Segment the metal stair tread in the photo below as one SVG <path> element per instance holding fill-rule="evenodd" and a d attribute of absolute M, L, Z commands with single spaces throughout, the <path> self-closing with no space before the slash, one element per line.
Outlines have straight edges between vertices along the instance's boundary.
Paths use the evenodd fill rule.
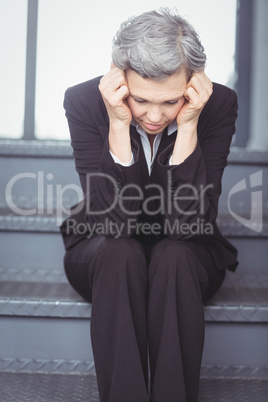
<path fill-rule="evenodd" d="M 0 315 L 7 316 L 27 316 L 50 317 L 81 318 L 90 318 L 91 312 L 91 305 L 83 300 L 71 287 L 68 283 L 17 282 L 7 281 L 5 282 L 0 282 Z M 227 288 L 220 289 L 216 296 L 209 301 L 205 306 L 205 317 L 207 322 L 220 321 L 251 322 L 268 322 L 268 289 L 264 288 Z"/>
<path fill-rule="evenodd" d="M 96 377 L 93 375 L 53 374 L 25 373 L 0 373 L 1 402 L 8 402 L 12 401 L 16 402 L 31 401 L 47 402 L 74 401 L 100 402 Z M 201 378 L 199 392 L 199 402 L 250 402 L 253 400 L 260 402 L 266 402 L 268 391 L 268 379 L 225 379 L 213 378 L 205 379 Z"/>
<path fill-rule="evenodd" d="M 96 375 L 94 360 L 82 360 L 51 358 L 29 358 L 0 357 L 0 373 L 20 373 L 57 374 L 80 375 Z M 268 366 L 245 365 L 223 364 L 207 364 L 202 361 L 200 377 L 204 379 L 218 378 L 219 379 L 225 378 L 234 379 L 268 379 Z"/>

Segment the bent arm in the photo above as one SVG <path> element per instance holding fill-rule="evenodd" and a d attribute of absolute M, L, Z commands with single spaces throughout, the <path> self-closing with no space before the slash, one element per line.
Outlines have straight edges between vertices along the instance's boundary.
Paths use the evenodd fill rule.
<path fill-rule="evenodd" d="M 93 106 L 89 105 L 84 100 L 80 90 L 75 87 L 67 89 L 65 96 L 64 103 L 65 109 L 71 136 L 71 141 L 77 172 L 78 172 L 85 197 L 83 203 L 80 203 L 77 210 L 73 210 L 73 217 L 78 211 L 80 219 L 83 213 L 85 223 L 89 223 L 93 227 L 96 223 L 104 226 L 111 222 L 118 227 L 126 223 L 128 216 L 127 211 L 132 211 L 131 219 L 136 219 L 139 213 L 140 203 L 140 198 L 135 186 L 140 186 L 139 146 L 135 140 L 130 141 L 134 154 L 134 163 L 130 166 L 126 167 L 115 163 L 109 148 L 108 135 L 109 129 L 105 119 L 104 113 L 100 114 L 103 107 L 101 97 L 96 88 L 96 93 L 90 93 L 86 95 L 95 97 Z M 126 231 L 122 231 L 121 236 L 131 237 L 132 233 L 127 232 L 127 224 L 125 226 Z M 124 206 L 123 210 L 121 207 L 122 201 L 120 199 L 123 188 Z M 107 226 L 106 228 L 108 235 L 114 235 Z M 125 187 L 127 183 L 130 187 Z M 131 196 L 131 200 L 126 198 Z"/>
<path fill-rule="evenodd" d="M 227 158 L 229 153 L 232 137 L 235 131 L 235 121 L 237 117 L 237 98 L 235 92 L 223 86 L 219 86 L 220 90 L 220 100 L 215 105 L 215 98 L 213 95 L 203 111 L 204 115 L 198 127 L 198 139 L 195 150 L 180 164 L 167 167 L 166 162 L 172 152 L 172 145 L 160 154 L 158 160 L 158 165 L 160 181 L 161 186 L 165 189 L 165 197 L 166 203 L 164 219 L 169 222 L 168 228 L 173 228 L 177 220 L 180 226 L 184 224 L 184 228 L 190 230 L 183 233 L 171 232 L 167 233 L 168 237 L 179 239 L 186 239 L 194 236 L 191 232 L 191 226 L 192 224 L 209 223 L 213 225 L 216 219 L 218 211 L 218 203 L 221 192 L 221 182 L 224 169 L 227 164 Z M 209 110 L 213 110 L 212 114 Z"/>

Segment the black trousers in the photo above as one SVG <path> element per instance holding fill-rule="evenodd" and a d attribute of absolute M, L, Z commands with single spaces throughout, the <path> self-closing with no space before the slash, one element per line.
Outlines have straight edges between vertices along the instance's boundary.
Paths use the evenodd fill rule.
<path fill-rule="evenodd" d="M 153 246 L 144 248 L 140 242 L 134 239 L 110 238 L 103 236 L 97 236 L 80 242 L 66 253 L 64 262 L 67 278 L 76 291 L 92 304 L 91 329 L 91 338 L 100 398 L 101 402 L 196 402 L 198 398 L 199 379 L 204 340 L 204 318 L 203 303 L 216 293 L 224 279 L 225 271 L 216 271 L 211 255 L 204 245 L 196 240 L 184 241 L 165 239 L 160 241 Z M 148 386 L 148 359 L 150 366 L 150 390 Z"/>

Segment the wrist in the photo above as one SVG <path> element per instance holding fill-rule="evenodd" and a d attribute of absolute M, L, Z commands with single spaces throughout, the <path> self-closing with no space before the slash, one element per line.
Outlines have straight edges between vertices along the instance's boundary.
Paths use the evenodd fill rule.
<path fill-rule="evenodd" d="M 110 131 L 111 133 L 111 131 L 115 133 L 118 132 L 129 132 L 130 124 L 131 123 L 126 120 L 116 120 L 110 119 L 109 123 L 109 127 Z"/>
<path fill-rule="evenodd" d="M 126 163 L 130 161 L 132 153 L 131 149 L 131 145 L 130 134 L 129 126 L 127 126 L 119 124 L 113 125 L 115 124 L 110 124 L 109 137 L 109 148 L 112 153 L 121 161 L 124 163 Z"/>
<path fill-rule="evenodd" d="M 197 134 L 197 128 L 198 120 L 194 121 L 193 121 L 185 123 L 178 123 L 178 128 L 177 132 L 178 134 L 195 135 Z"/>
<path fill-rule="evenodd" d="M 189 124 L 187 125 L 181 125 L 178 129 L 173 151 L 172 160 L 169 162 L 173 165 L 177 165 L 181 163 L 195 150 L 197 142 L 197 126 Z"/>

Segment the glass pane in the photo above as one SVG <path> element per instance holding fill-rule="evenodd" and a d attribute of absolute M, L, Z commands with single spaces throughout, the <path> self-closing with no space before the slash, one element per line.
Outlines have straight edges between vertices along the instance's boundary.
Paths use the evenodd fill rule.
<path fill-rule="evenodd" d="M 0 51 L 1 55 L 0 70 L 0 137 L 15 138 L 21 138 L 23 134 L 24 116 L 25 75 L 26 55 L 27 12 L 27 0 L 0 0 Z"/>
<path fill-rule="evenodd" d="M 68 87 L 105 73 L 109 70 L 112 39 L 122 21 L 133 15 L 163 6 L 163 0 L 138 0 L 131 2 L 120 0 L 105 3 L 105 10 L 103 2 L 94 2 L 87 0 L 39 0 L 38 42 L 37 63 L 36 123 L 36 137 L 44 139 L 69 139 L 68 129 L 62 105 L 64 92 Z M 216 5 L 214 0 L 194 0 L 190 2 L 186 0 L 177 1 L 165 0 L 165 6 L 178 9 L 179 13 L 192 23 L 199 33 L 201 41 L 205 48 L 208 59 L 206 72 L 213 81 L 232 86 L 234 81 L 234 63 L 235 41 L 236 11 L 236 0 L 217 0 Z"/>

